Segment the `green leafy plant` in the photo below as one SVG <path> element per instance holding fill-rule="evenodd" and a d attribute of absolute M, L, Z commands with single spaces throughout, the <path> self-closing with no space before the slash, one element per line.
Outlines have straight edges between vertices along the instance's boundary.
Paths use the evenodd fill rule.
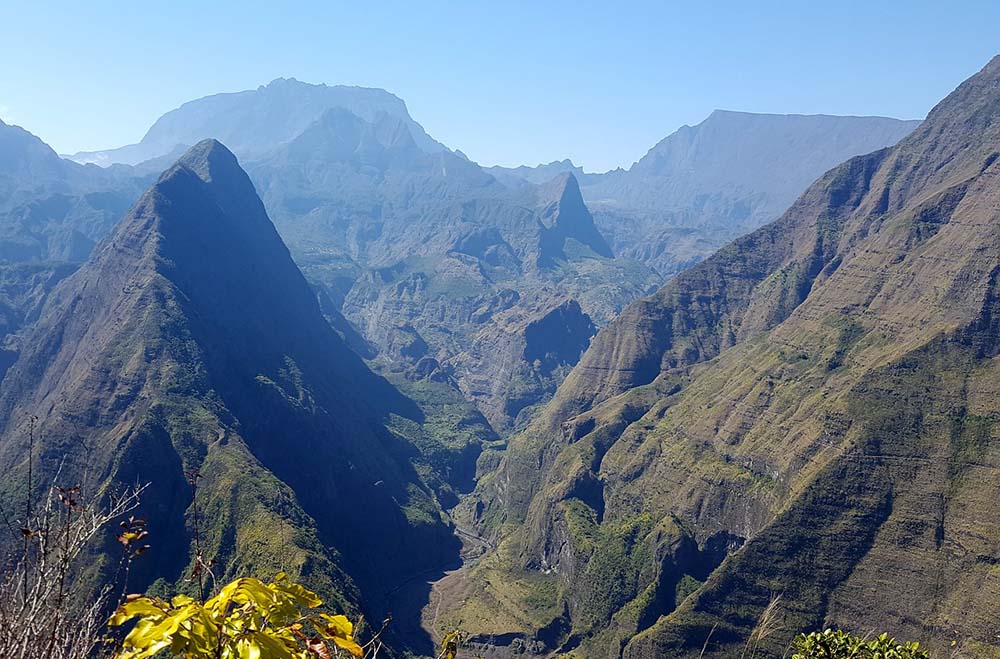
<path fill-rule="evenodd" d="M 364 656 L 365 648 L 355 641 L 353 624 L 343 615 L 303 612 L 323 605 L 317 595 L 280 573 L 272 582 L 266 583 L 254 578 L 240 578 L 224 586 L 217 595 L 203 603 L 183 595 L 176 596 L 169 602 L 149 596 L 131 596 L 118 609 L 109 621 L 110 626 L 120 626 L 132 620 L 138 621 L 123 640 L 121 650 L 115 655 L 119 659 L 145 659 L 163 651 L 188 659 L 328 659 L 345 651 L 356 657 Z"/>
<path fill-rule="evenodd" d="M 901 643 L 885 634 L 872 639 L 855 636 L 842 630 L 828 629 L 824 631 L 798 635 L 792 646 L 793 652 L 792 659 L 929 659 L 929 654 L 920 648 L 917 642 Z"/>

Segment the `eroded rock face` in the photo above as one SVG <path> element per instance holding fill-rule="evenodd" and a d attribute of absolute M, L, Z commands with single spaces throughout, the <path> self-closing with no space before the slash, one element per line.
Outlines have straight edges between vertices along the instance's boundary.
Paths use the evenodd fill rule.
<path fill-rule="evenodd" d="M 1000 261 L 1000 63 L 999 57 L 934 108 L 919 128 L 895 147 L 851 159 L 820 178 L 779 220 L 733 243 L 626 310 L 598 335 L 553 399 L 525 431 L 515 436 L 496 475 L 483 484 L 473 514 L 483 532 L 496 534 L 506 549 L 465 576 L 470 592 L 483 591 L 475 606 L 496 606 L 492 593 L 503 584 L 536 580 L 537 588 L 564 587 L 573 629 L 554 644 L 589 657 L 698 657 L 710 633 L 709 656 L 738 654 L 758 617 L 777 592 L 784 627 L 760 651 L 779 657 L 796 631 L 831 625 L 862 631 L 873 627 L 943 648 L 956 636 L 989 646 L 996 644 L 990 622 L 996 592 L 987 567 L 1000 557 L 1000 526 L 987 511 L 993 498 L 1000 399 L 997 389 L 997 290 Z M 656 549 L 672 523 L 702 551 L 721 539 L 726 557 L 703 579 L 676 565 L 677 554 Z M 595 618 L 584 609 L 578 585 L 602 577 L 611 606 Z M 695 579 L 691 589 L 664 589 L 663 573 Z M 520 620 L 514 603 L 491 614 L 493 620 Z"/>
<path fill-rule="evenodd" d="M 567 372 L 576 364 L 596 330 L 593 323 L 574 300 L 544 304 L 537 309 L 525 310 L 519 307 L 496 316 L 473 337 L 471 348 L 449 360 L 452 374 L 463 394 L 481 409 L 494 427 L 504 434 L 525 424 L 534 407 L 545 402 L 553 393 Z"/>

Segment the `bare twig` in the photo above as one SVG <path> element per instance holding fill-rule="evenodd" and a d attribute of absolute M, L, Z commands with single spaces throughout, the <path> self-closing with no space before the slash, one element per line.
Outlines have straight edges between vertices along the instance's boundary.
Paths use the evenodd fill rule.
<path fill-rule="evenodd" d="M 99 542 L 99 534 L 108 524 L 136 507 L 143 488 L 131 489 L 118 496 L 108 496 L 106 505 L 82 506 L 78 488 L 53 488 L 43 505 L 23 521 L 23 527 L 30 530 L 28 550 L 0 572 L 0 656 L 6 659 L 89 659 L 98 649 L 113 588 L 109 585 L 99 588 L 96 596 L 86 590 L 85 580 L 73 579 L 81 570 L 81 563 L 88 555 L 87 550 Z"/>

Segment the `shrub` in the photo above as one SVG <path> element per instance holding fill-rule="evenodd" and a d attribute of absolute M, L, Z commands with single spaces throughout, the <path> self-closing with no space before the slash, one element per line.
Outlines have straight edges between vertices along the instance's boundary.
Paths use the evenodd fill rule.
<path fill-rule="evenodd" d="M 323 605 L 317 595 L 280 573 L 272 583 L 266 583 L 254 578 L 240 578 L 223 587 L 216 596 L 202 603 L 184 595 L 175 596 L 170 602 L 147 596 L 130 596 L 111 618 L 109 625 L 119 626 L 136 618 L 136 624 L 123 640 L 117 659 L 143 659 L 157 655 L 161 651 L 187 659 L 329 659 L 343 649 L 356 657 L 362 657 L 366 650 L 355 641 L 353 625 L 345 616 L 303 612 Z"/>
<path fill-rule="evenodd" d="M 901 643 L 885 634 L 872 639 L 855 636 L 845 631 L 828 629 L 824 631 L 798 635 L 794 642 L 792 659 L 929 659 L 929 654 L 920 648 L 918 642 Z"/>

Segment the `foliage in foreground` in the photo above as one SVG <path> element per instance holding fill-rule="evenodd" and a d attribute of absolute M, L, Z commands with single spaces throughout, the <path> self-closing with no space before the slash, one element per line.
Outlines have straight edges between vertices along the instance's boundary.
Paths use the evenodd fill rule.
<path fill-rule="evenodd" d="M 366 650 L 354 640 L 353 624 L 344 616 L 321 613 L 304 613 L 302 609 L 315 609 L 323 604 L 318 596 L 281 573 L 269 584 L 254 578 L 240 578 L 223 587 L 217 595 L 203 603 L 183 595 L 176 596 L 169 602 L 148 596 L 133 596 L 116 611 L 109 624 L 116 627 L 136 618 L 137 623 L 124 639 L 117 659 L 145 659 L 167 649 L 171 655 L 193 659 L 329 659 L 344 650 L 356 657 L 364 656 Z"/>
<path fill-rule="evenodd" d="M 828 629 L 824 631 L 798 635 L 794 642 L 792 659 L 929 659 L 929 654 L 920 648 L 917 642 L 900 643 L 886 634 L 870 639 L 859 637 L 844 631 Z"/>

